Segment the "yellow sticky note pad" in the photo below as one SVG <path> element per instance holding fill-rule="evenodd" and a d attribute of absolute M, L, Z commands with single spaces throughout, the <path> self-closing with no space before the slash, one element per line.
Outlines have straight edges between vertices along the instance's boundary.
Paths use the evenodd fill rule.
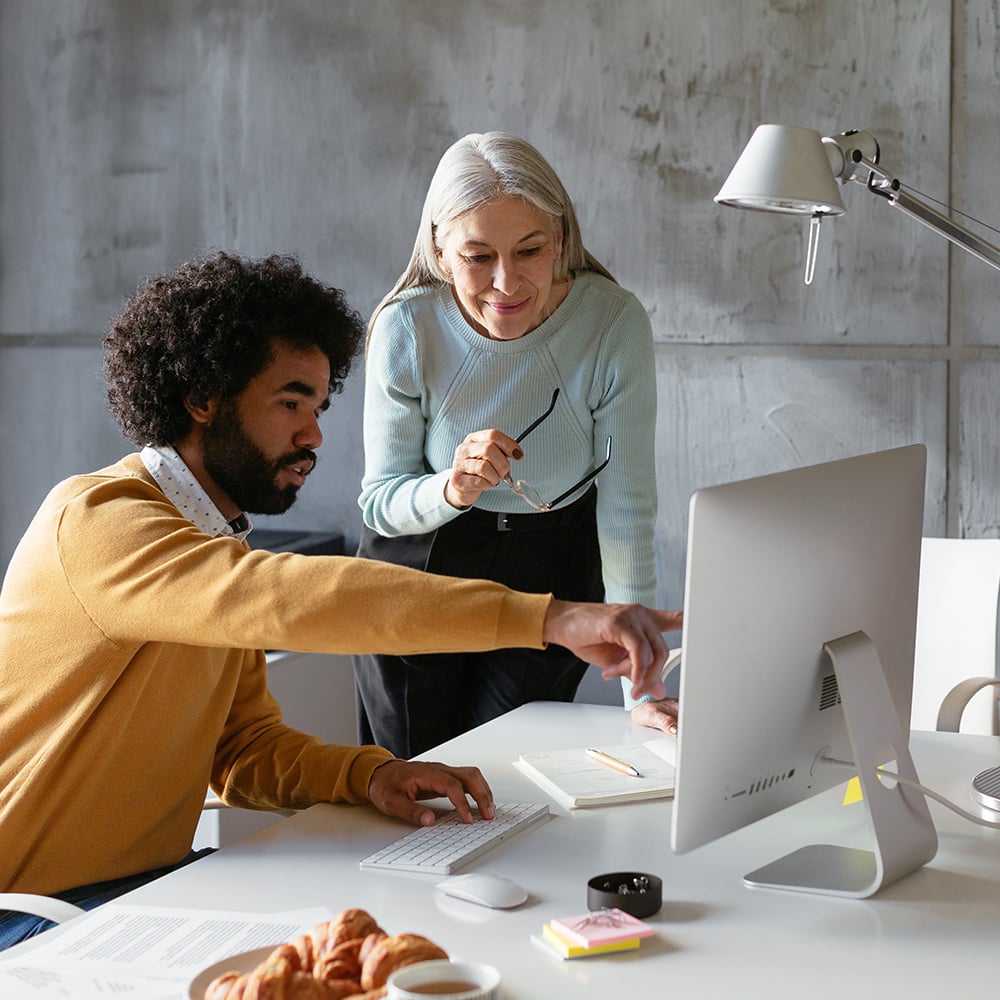
<path fill-rule="evenodd" d="M 587 956 L 591 956 L 638 949 L 640 945 L 639 937 L 586 947 L 581 946 L 563 937 L 551 924 L 547 923 L 542 928 L 543 940 L 564 959 L 569 959 Z"/>
<path fill-rule="evenodd" d="M 863 800 L 863 794 L 858 777 L 853 777 L 848 783 L 845 793 L 843 805 L 849 805 Z"/>

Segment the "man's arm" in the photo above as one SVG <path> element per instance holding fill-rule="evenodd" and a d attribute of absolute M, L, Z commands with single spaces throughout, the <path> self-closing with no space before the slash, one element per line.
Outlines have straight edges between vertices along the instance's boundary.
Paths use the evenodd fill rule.
<path fill-rule="evenodd" d="M 664 696 L 660 672 L 669 652 L 660 633 L 679 629 L 682 615 L 678 612 L 656 611 L 637 605 L 588 604 L 554 600 L 549 603 L 542 626 L 542 641 L 562 644 L 588 662 L 599 665 L 605 677 L 628 676 L 637 691 L 649 690 L 656 698 Z M 484 817 L 493 818 L 493 797 L 485 778 L 476 767 L 456 767 L 422 761 L 407 761 L 392 759 L 382 762 L 366 761 L 365 768 L 372 768 L 366 790 L 350 795 L 345 788 L 330 796 L 333 800 L 349 801 L 367 797 L 375 807 L 390 816 L 397 816 L 421 827 L 434 823 L 435 812 L 419 804 L 423 798 L 448 798 L 465 821 L 471 820 L 470 796 Z M 323 755 L 348 749 L 313 746 L 312 752 Z M 295 765 L 303 767 L 311 752 L 300 750 Z M 345 774 L 360 766 L 352 761 L 345 770 Z M 288 777 L 284 768 L 278 768 L 283 780 Z M 380 752 L 373 748 L 365 748 L 372 753 Z"/>
<path fill-rule="evenodd" d="M 617 676 L 628 676 L 632 683 L 632 698 L 648 693 L 662 699 L 666 693 L 659 675 L 670 653 L 661 633 L 680 630 L 683 613 L 648 609 L 640 605 L 587 604 L 552 600 L 543 625 L 543 639 L 566 647 L 586 662 L 600 666 L 605 679 Z"/>

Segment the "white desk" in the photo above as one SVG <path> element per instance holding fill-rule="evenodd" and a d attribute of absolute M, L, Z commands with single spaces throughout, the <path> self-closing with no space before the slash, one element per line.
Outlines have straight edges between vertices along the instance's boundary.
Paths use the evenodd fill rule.
<path fill-rule="evenodd" d="M 929 865 L 866 902 L 744 888 L 742 874 L 795 847 L 819 840 L 866 845 L 863 808 L 841 807 L 842 787 L 688 855 L 674 856 L 669 849 L 670 802 L 658 801 L 568 813 L 551 803 L 553 818 L 474 863 L 473 868 L 513 877 L 531 890 L 532 900 L 516 911 L 493 911 L 446 898 L 434 891 L 435 877 L 360 871 L 357 860 L 409 829 L 367 807 L 317 806 L 230 846 L 215 855 L 122 898 L 130 902 L 191 908 L 278 909 L 324 905 L 336 910 L 352 906 L 366 907 L 390 933 L 413 930 L 430 936 L 453 955 L 488 961 L 501 968 L 504 1000 L 587 996 L 707 998 L 725 997 L 868 998 L 968 997 L 995 993 L 992 960 L 1000 933 L 1000 833 L 973 825 L 931 803 L 940 838 L 939 854 Z M 500 798 L 549 800 L 509 764 L 521 750 L 651 738 L 651 731 L 632 728 L 622 710 L 605 706 L 537 704 L 525 707 L 442 746 L 431 757 L 453 763 L 478 763 Z M 634 868 L 663 876 L 664 908 L 651 920 L 659 932 L 635 953 L 559 962 L 528 941 L 548 918 L 586 910 L 586 880 L 594 874 Z M 966 805 L 971 775 L 1000 760 L 1000 738 L 959 734 L 916 733 L 911 748 L 923 783 Z"/>

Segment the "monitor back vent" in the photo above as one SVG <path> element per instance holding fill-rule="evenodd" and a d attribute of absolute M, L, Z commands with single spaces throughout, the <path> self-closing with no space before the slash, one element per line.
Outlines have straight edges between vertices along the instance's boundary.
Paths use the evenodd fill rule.
<path fill-rule="evenodd" d="M 819 710 L 822 711 L 839 705 L 841 701 L 836 675 L 832 673 L 822 679 L 819 701 Z"/>
<path fill-rule="evenodd" d="M 752 795 L 759 794 L 793 777 L 795 773 L 794 767 L 784 772 L 772 774 L 758 779 L 753 782 L 746 788 L 742 794 Z"/>

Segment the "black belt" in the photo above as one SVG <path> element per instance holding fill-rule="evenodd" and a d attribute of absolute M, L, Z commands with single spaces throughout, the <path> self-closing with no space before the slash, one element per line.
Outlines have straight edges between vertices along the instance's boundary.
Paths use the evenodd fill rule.
<path fill-rule="evenodd" d="M 596 488 L 592 486 L 583 496 L 567 506 L 554 510 L 531 513 L 493 512 L 472 507 L 463 515 L 486 527 L 490 527 L 499 532 L 511 531 L 524 532 L 552 530 L 561 527 L 578 519 L 596 504 Z"/>

